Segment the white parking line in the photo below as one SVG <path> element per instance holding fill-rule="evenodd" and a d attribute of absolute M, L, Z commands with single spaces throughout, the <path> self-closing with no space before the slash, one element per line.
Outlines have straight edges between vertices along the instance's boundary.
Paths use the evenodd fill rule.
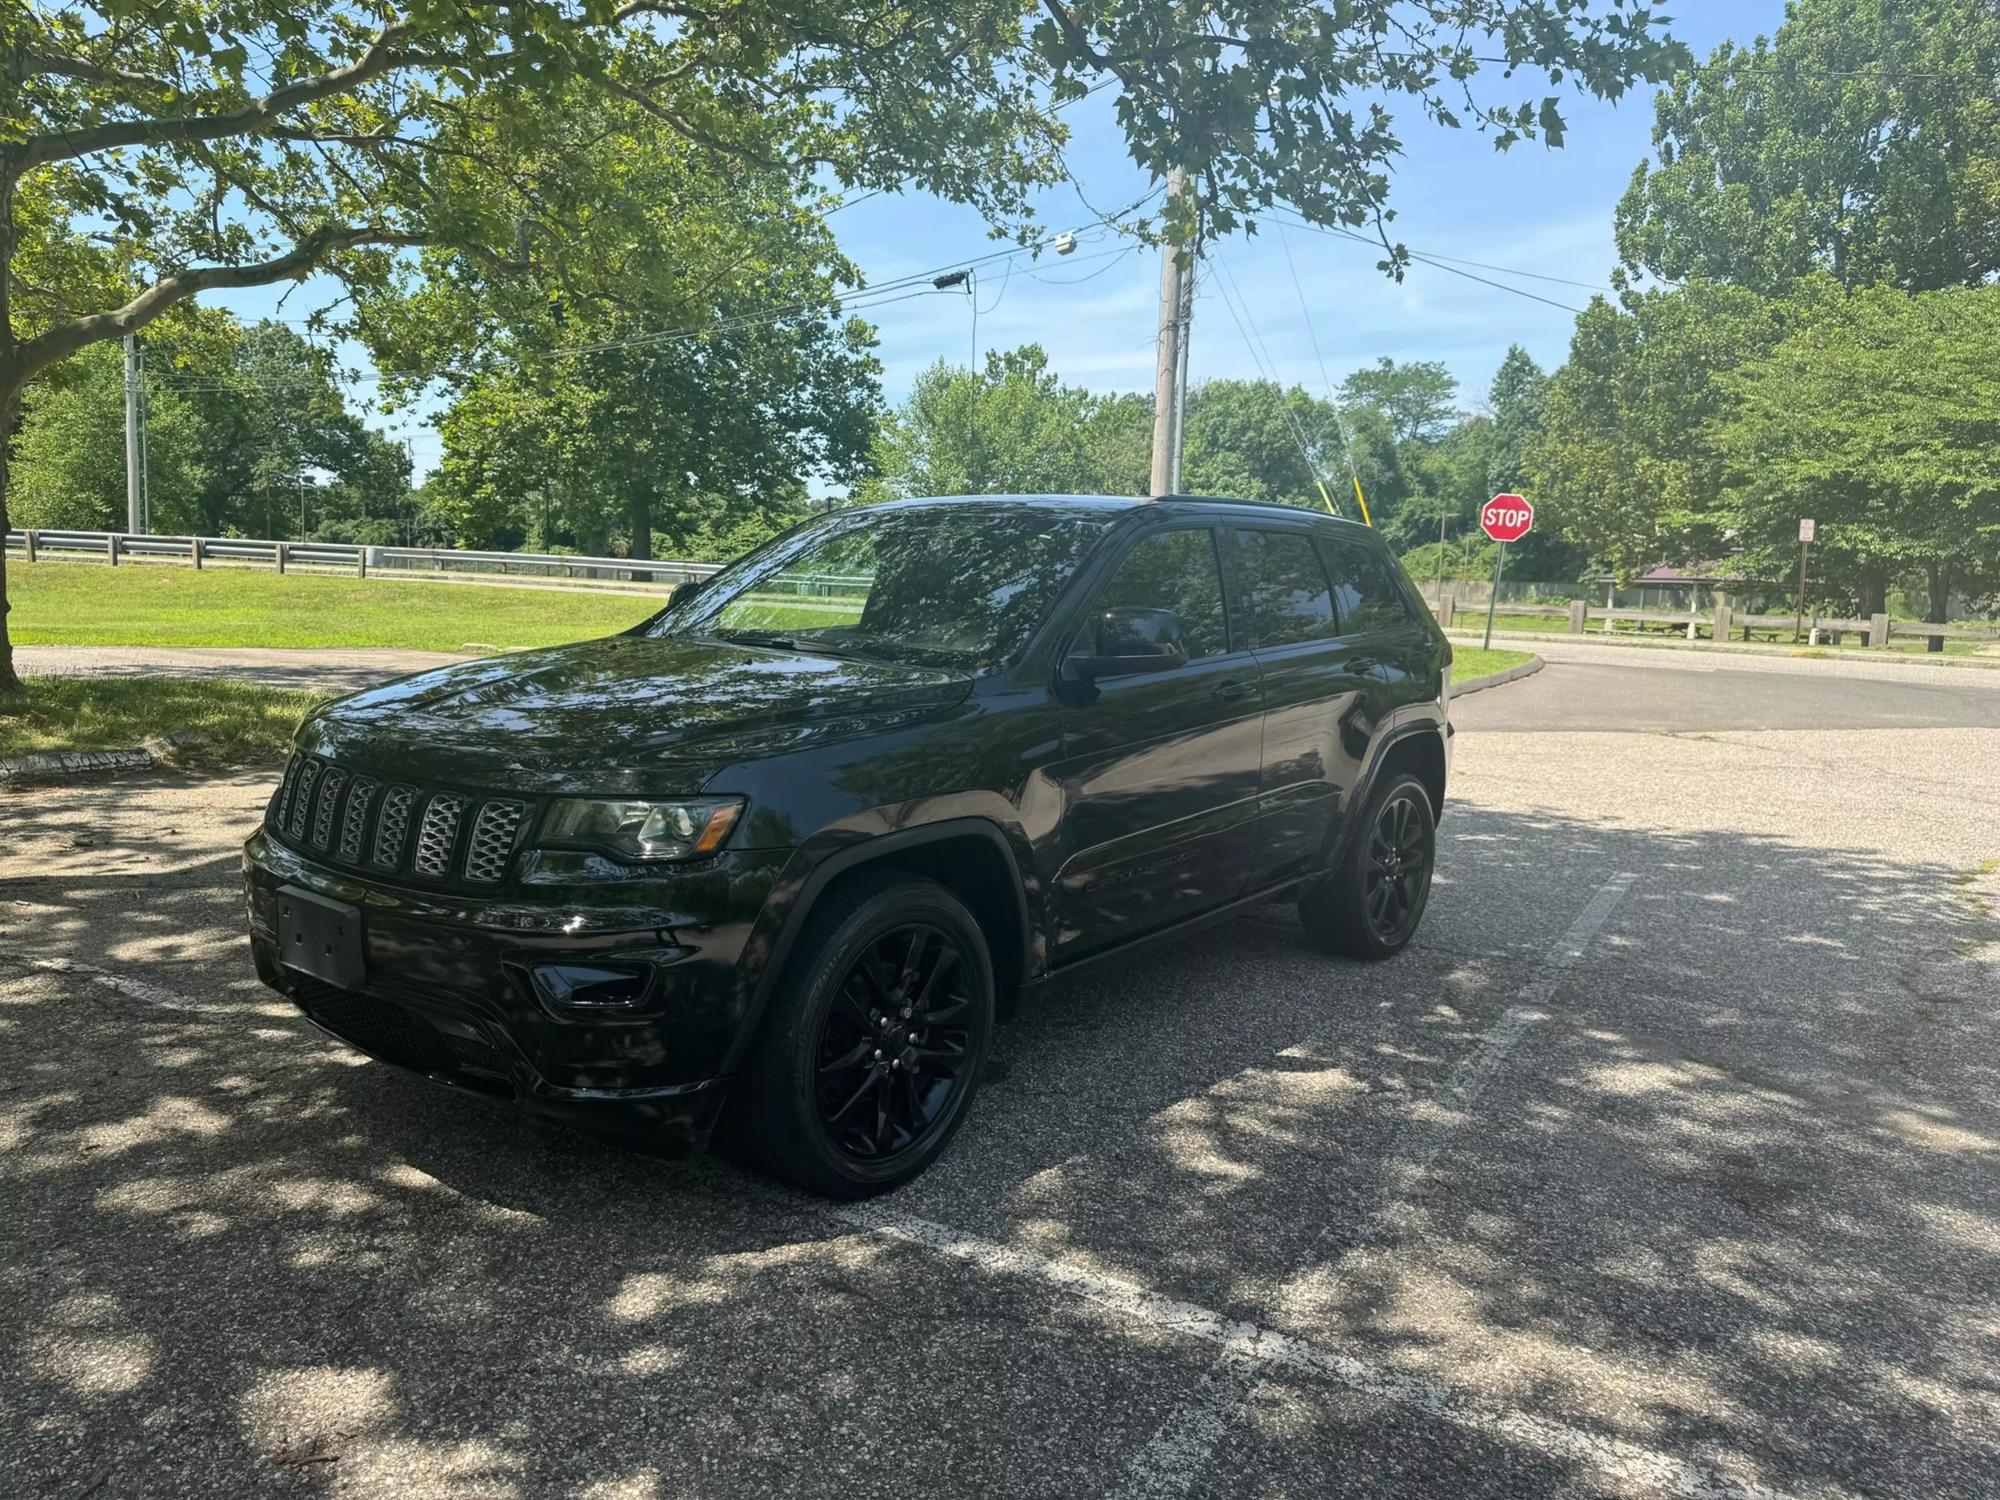
<path fill-rule="evenodd" d="M 1629 1440 L 1492 1403 L 1316 1345 L 1304 1339 L 1150 1291 L 1136 1283 L 1016 1249 L 873 1203 L 833 1211 L 833 1218 L 867 1232 L 923 1248 L 995 1274 L 1039 1282 L 1149 1328 L 1220 1345 L 1228 1362 L 1261 1372 L 1280 1370 L 1328 1380 L 1354 1393 L 1389 1401 L 1482 1436 L 1591 1469 L 1618 1493 L 1652 1492 L 1682 1500 L 1783 1500 L 1782 1492 L 1734 1475 L 1711 1463 L 1681 1458 Z"/>
<path fill-rule="evenodd" d="M 1381 1244 L 1393 1236 L 1396 1213 L 1426 1191 L 1432 1167 L 1521 1036 L 1546 1016 L 1544 1009 L 1562 972 L 1578 962 L 1635 880 L 1634 873 L 1621 872 L 1599 886 L 1510 1005 L 1433 1096 L 1385 1162 L 1382 1200 L 1356 1235 L 1356 1245 Z M 1168 1500 L 1187 1494 L 1206 1467 L 1207 1458 L 1250 1402 L 1260 1372 L 1225 1353 L 1206 1374 L 1194 1399 L 1175 1412 L 1136 1454 L 1126 1474 L 1124 1495 Z M 1339 1265 L 1313 1265 L 1336 1225 L 1324 1226 L 1305 1253 L 1306 1270 L 1291 1290 L 1292 1295 L 1330 1293 Z"/>
<path fill-rule="evenodd" d="M 228 1006 L 191 1000 L 163 987 L 70 959 L 46 959 L 0 950 L 0 963 L 11 964 L 41 972 L 75 977 L 102 988 L 161 1009 L 191 1014 L 228 1014 L 234 1009 Z"/>

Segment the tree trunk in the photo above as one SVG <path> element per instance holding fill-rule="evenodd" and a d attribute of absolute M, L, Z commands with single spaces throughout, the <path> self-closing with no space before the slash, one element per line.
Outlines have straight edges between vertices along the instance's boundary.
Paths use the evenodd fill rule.
<path fill-rule="evenodd" d="M 22 686 L 13 666 L 13 651 L 8 626 L 8 616 L 11 606 L 8 596 L 4 537 L 11 524 L 8 509 L 8 496 L 11 442 L 20 403 L 18 390 L 0 395 L 0 693 L 18 690 Z"/>
<path fill-rule="evenodd" d="M 1858 614 L 1865 619 L 1886 611 L 1887 580 L 1884 570 L 1878 565 L 1872 565 L 1863 569 L 1860 577 Z"/>
<path fill-rule="evenodd" d="M 1952 578 L 1951 564 L 1942 560 L 1932 560 L 1926 563 L 1928 599 L 1927 623 L 1946 624 Z M 1932 637 L 1927 639 L 1927 650 L 1940 653 L 1944 647 L 1943 638 Z"/>
<path fill-rule="evenodd" d="M 650 490 L 642 484 L 636 487 L 631 494 L 628 507 L 629 528 L 630 532 L 628 554 L 632 559 L 652 559 L 652 510 Z"/>

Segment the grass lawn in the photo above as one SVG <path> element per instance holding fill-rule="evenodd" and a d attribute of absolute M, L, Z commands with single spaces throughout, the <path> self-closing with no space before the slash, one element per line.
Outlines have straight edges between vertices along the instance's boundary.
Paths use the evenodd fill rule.
<path fill-rule="evenodd" d="M 223 679 L 108 677 L 32 677 L 20 693 L 0 693 L 0 758 L 45 752 L 135 748 L 149 737 L 179 732 L 199 737 L 188 753 L 190 759 L 229 762 L 273 756 L 285 750 L 300 719 L 326 695 L 305 691 L 275 689 Z"/>
<path fill-rule="evenodd" d="M 1505 671 L 1528 661 L 1532 653 L 1517 650 L 1485 649 L 1454 644 L 1452 674 L 1454 684 L 1461 684 Z"/>
<path fill-rule="evenodd" d="M 12 638 L 20 644 L 188 647 L 383 647 L 448 651 L 482 651 L 544 645 L 600 636 L 629 627 L 662 607 L 665 598 L 538 588 L 375 580 L 239 569 L 37 562 L 8 567 Z"/>

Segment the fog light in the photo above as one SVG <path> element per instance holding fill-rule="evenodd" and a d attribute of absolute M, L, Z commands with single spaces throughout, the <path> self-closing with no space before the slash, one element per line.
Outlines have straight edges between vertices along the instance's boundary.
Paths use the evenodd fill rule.
<path fill-rule="evenodd" d="M 531 971 L 534 984 L 543 1001 L 555 1007 L 578 1012 L 612 1012 L 631 1009 L 643 1002 L 651 985 L 651 970 L 570 963 L 536 964 Z"/>

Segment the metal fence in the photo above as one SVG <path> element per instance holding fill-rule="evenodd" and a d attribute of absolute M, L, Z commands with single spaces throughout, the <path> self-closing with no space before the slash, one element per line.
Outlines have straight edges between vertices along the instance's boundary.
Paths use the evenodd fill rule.
<path fill-rule="evenodd" d="M 437 580 L 502 577 L 590 586 L 664 588 L 713 576 L 722 565 L 696 562 L 312 542 L 30 529 L 8 531 L 4 544 L 11 560 L 96 560 L 115 566 L 122 563 L 179 564 L 199 569 L 211 565 L 270 568 L 278 572 L 342 572 L 354 575 Z"/>
<path fill-rule="evenodd" d="M 1866 618 L 1832 618 L 1808 614 L 1803 622 L 1793 614 L 1742 613 L 1723 603 L 1705 611 L 1598 607 L 1579 597 L 1562 606 L 1545 602 L 1494 602 L 1491 607 L 1500 629 L 1508 630 L 1508 618 L 1532 620 L 1532 628 L 1565 630 L 1570 635 L 1585 635 L 1595 620 L 1603 631 L 1616 632 L 1622 624 L 1636 631 L 1668 631 L 1692 641 L 1705 637 L 1713 642 L 1728 642 L 1738 631 L 1746 642 L 1754 630 L 1790 631 L 1810 621 L 1815 640 L 1825 638 L 1838 645 L 1848 634 L 1858 635 L 1867 646 L 1887 647 L 1893 639 L 1961 640 L 2000 645 L 2000 625 L 1936 624 L 1896 619 L 1882 612 Z M 1461 597 L 1448 587 L 1433 607 L 1441 624 L 1448 628 L 1479 625 L 1488 611 L 1488 589 L 1474 602 Z"/>

